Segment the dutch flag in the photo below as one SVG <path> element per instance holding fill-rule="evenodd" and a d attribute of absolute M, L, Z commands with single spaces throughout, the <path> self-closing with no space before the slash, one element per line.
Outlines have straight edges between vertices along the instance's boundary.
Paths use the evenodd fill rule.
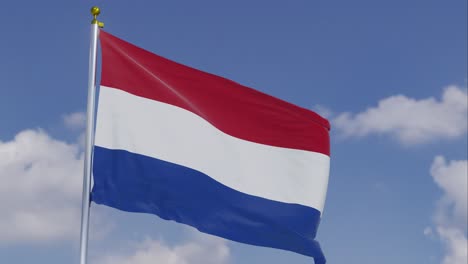
<path fill-rule="evenodd" d="M 100 30 L 102 57 L 102 73 L 98 105 L 93 164 L 94 185 L 91 196 L 92 201 L 126 211 L 148 213 L 194 227 L 203 232 L 243 243 L 287 250 L 314 257 L 317 264 L 325 263 L 325 258 L 315 238 L 324 205 L 329 175 L 329 122 L 315 113 L 223 78 L 182 65 L 146 51 Z"/>

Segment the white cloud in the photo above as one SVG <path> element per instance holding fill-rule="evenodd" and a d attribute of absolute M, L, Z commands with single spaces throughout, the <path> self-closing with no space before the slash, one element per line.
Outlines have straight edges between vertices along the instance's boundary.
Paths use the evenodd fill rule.
<path fill-rule="evenodd" d="M 353 136 L 357 137 L 364 136 L 371 134 L 387 134 L 392 135 L 405 144 L 414 144 L 427 142 L 439 139 L 447 139 L 460 137 L 467 132 L 467 124 L 468 98 L 466 88 L 454 86 L 449 86 L 444 89 L 441 99 L 428 98 L 419 100 L 400 95 L 392 96 L 379 101 L 378 105 L 356 114 L 348 113 L 342 113 L 333 119 L 334 126 L 342 132 L 344 136 Z"/>
<path fill-rule="evenodd" d="M 82 158 L 78 146 L 74 144 L 69 144 L 52 138 L 43 131 L 39 130 L 26 130 L 17 134 L 13 140 L 0 143 L 0 212 L 0 243 L 27 242 L 36 241 L 59 240 L 77 236 L 79 231 L 80 211 L 79 212 L 82 181 Z"/>
<path fill-rule="evenodd" d="M 331 109 L 330 109 L 325 106 L 321 105 L 315 105 L 313 108 L 313 109 L 315 112 L 323 117 L 328 119 L 332 117 L 333 115 L 333 113 Z"/>
<path fill-rule="evenodd" d="M 86 117 L 85 113 L 81 112 L 77 112 L 73 113 L 67 114 L 63 116 L 63 121 L 66 127 L 70 128 L 71 129 L 84 129 L 86 124 Z"/>
<path fill-rule="evenodd" d="M 434 219 L 436 227 L 435 229 L 439 237 L 446 247 L 446 254 L 443 260 L 443 264 L 466 264 L 468 261 L 468 243 L 467 236 L 468 228 L 467 223 L 468 219 L 467 214 L 468 199 L 467 194 L 468 190 L 468 161 L 466 160 L 447 162 L 443 156 L 437 156 L 434 160 L 430 171 L 435 183 L 443 190 L 444 194 L 438 202 L 436 208 Z"/>
<path fill-rule="evenodd" d="M 160 241 L 148 239 L 138 245 L 135 246 L 135 250 L 132 254 L 126 255 L 118 253 L 106 256 L 92 263 L 101 264 L 152 264 L 156 263 L 173 264 L 222 264 L 229 263 L 230 252 L 225 240 L 219 238 L 203 235 L 198 235 L 194 240 L 181 245 L 171 247 Z"/>
<path fill-rule="evenodd" d="M 454 221 L 452 224 L 462 227 L 466 230 L 467 218 L 467 209 L 468 203 L 467 199 L 468 171 L 468 164 L 467 160 L 453 161 L 447 162 L 443 156 L 437 156 L 434 160 L 431 169 L 431 174 L 434 180 L 440 188 L 444 191 L 444 195 L 438 206 L 441 214 L 438 218 L 441 218 L 440 221 L 448 221 L 448 219 L 441 219 L 445 216 Z"/>
<path fill-rule="evenodd" d="M 426 227 L 423 232 L 424 235 L 430 237 L 434 236 L 433 235 L 433 233 L 432 228 L 428 227 Z"/>
<path fill-rule="evenodd" d="M 440 227 L 436 230 L 446 247 L 446 254 L 442 261 L 443 264 L 464 264 L 468 263 L 468 259 L 467 255 L 468 245 L 467 241 L 466 232 L 464 234 L 460 229 L 454 228 L 448 228 Z"/>

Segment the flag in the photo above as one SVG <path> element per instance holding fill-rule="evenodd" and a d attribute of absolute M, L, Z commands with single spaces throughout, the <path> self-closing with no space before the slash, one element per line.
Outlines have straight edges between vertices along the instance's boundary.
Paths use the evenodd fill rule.
<path fill-rule="evenodd" d="M 99 31 L 102 54 L 102 71 L 97 114 L 93 166 L 94 185 L 91 195 L 92 201 L 125 211 L 148 213 L 194 227 L 199 231 L 243 243 L 286 250 L 314 257 L 317 264 L 326 263 L 322 252 L 315 238 L 324 205 L 329 175 L 329 122 L 315 113 L 231 81 L 163 58 L 122 40 L 104 31 Z"/>

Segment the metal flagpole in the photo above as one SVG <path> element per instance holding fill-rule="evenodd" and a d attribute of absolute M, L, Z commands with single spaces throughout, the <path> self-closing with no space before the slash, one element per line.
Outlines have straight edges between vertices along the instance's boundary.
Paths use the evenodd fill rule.
<path fill-rule="evenodd" d="M 90 208 L 90 198 L 92 163 L 92 151 L 94 143 L 94 128 L 96 84 L 96 71 L 97 49 L 97 43 L 99 31 L 99 27 L 103 27 L 103 23 L 98 21 L 97 17 L 100 13 L 100 9 L 97 7 L 92 7 L 91 12 L 93 19 L 91 23 L 91 38 L 90 45 L 88 90 L 87 107 L 87 121 L 85 145 L 84 166 L 83 191 L 82 198 L 81 232 L 80 245 L 80 264 L 87 264 L 88 237 Z"/>

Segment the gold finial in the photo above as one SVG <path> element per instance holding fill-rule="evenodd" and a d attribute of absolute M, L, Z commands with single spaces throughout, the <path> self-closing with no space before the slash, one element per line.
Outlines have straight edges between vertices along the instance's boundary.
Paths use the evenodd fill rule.
<path fill-rule="evenodd" d="M 96 6 L 93 6 L 91 9 L 91 14 L 96 18 L 100 13 L 100 8 Z"/>
<path fill-rule="evenodd" d="M 101 28 L 105 27 L 104 26 L 104 23 L 97 20 L 97 17 L 100 13 L 100 8 L 96 6 L 93 6 L 90 11 L 93 16 L 93 21 L 92 19 L 91 24 L 96 24 Z"/>

